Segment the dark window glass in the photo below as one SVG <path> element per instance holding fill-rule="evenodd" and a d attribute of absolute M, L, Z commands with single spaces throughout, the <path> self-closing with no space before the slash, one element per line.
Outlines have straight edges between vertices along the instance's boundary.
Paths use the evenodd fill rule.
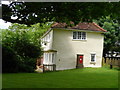
<path fill-rule="evenodd" d="M 76 36 L 77 36 L 77 32 L 73 32 L 73 39 L 77 39 Z"/>
<path fill-rule="evenodd" d="M 95 54 L 91 54 L 91 61 L 94 62 L 95 60 Z"/>
<path fill-rule="evenodd" d="M 85 40 L 86 38 L 86 33 L 84 32 L 82 32 L 82 40 Z"/>
<path fill-rule="evenodd" d="M 86 32 L 73 32 L 73 39 L 86 40 Z"/>

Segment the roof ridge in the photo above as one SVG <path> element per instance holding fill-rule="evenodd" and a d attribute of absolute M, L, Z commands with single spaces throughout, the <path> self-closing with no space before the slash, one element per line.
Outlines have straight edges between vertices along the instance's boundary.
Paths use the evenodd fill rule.
<path fill-rule="evenodd" d="M 107 32 L 107 31 L 98 25 L 94 22 L 93 23 L 94 25 L 100 29 L 105 32 Z"/>
<path fill-rule="evenodd" d="M 107 31 L 98 25 L 94 22 L 81 22 L 75 25 L 76 26 L 71 26 L 70 28 L 83 29 L 88 29 L 86 30 L 93 29 L 94 31 L 98 31 L 107 32 Z M 67 24 L 68 23 L 63 23 L 55 22 L 52 26 L 52 28 L 65 28 Z M 68 26 L 67 28 L 69 28 Z M 74 23 L 74 22 L 73 21 L 73 23 Z M 85 26 L 86 25 L 88 26 Z M 91 26 L 92 25 L 94 26 Z"/>
<path fill-rule="evenodd" d="M 56 22 L 51 26 L 53 27 L 59 24 L 60 23 Z"/>

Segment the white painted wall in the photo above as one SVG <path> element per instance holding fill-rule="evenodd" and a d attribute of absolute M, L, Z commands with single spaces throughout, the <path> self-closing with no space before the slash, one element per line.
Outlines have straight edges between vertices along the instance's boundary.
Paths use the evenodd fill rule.
<path fill-rule="evenodd" d="M 87 40 L 73 40 L 72 37 L 73 36 L 72 33 L 74 31 L 70 30 L 54 29 L 53 40 L 53 48 L 51 49 L 57 50 L 56 57 L 56 62 L 57 70 L 61 70 L 68 69 L 76 68 L 77 54 L 83 54 L 84 56 L 83 60 L 84 67 L 101 67 L 102 58 L 103 44 L 103 35 L 99 32 L 87 32 Z M 91 64 L 90 63 L 91 53 L 96 53 L 96 63 L 95 65 Z"/>
<path fill-rule="evenodd" d="M 41 42 L 41 45 L 44 51 L 51 50 L 52 50 L 52 46 L 53 36 L 53 30 L 50 30 L 50 32 L 44 36 L 41 40 L 42 44 Z M 46 42 L 46 46 L 45 44 Z"/>

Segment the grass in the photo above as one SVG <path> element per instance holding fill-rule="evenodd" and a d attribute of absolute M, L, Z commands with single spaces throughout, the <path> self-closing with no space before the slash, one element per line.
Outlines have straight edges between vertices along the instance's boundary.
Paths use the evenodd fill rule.
<path fill-rule="evenodd" d="M 67 70 L 55 72 L 41 73 L 23 73 L 3 74 L 3 88 L 118 88 L 118 71 L 113 69 L 105 68 L 82 68 L 84 69 L 79 69 Z"/>
<path fill-rule="evenodd" d="M 0 90 L 2 89 L 2 74 L 0 72 Z"/>

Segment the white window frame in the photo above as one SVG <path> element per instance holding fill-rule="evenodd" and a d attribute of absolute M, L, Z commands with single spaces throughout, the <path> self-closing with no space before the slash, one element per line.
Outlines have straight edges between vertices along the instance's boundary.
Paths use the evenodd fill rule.
<path fill-rule="evenodd" d="M 87 40 L 87 33 L 85 32 L 74 31 L 72 33 L 72 39 L 74 40 Z M 76 33 L 76 39 L 73 37 L 74 36 L 74 32 Z M 83 39 L 83 33 L 85 33 L 85 39 Z M 78 34 L 79 32 L 81 37 L 79 39 Z"/>
<path fill-rule="evenodd" d="M 52 60 L 51 58 L 52 62 L 51 60 L 52 64 L 55 64 L 55 57 L 56 53 L 54 52 L 50 55 L 52 55 Z"/>
<path fill-rule="evenodd" d="M 90 58 L 90 62 L 96 62 L 96 57 L 96 53 L 90 53 Z M 94 61 L 91 61 L 92 60 L 91 55 L 94 54 L 95 56 L 94 57 Z"/>
<path fill-rule="evenodd" d="M 44 64 L 55 64 L 55 62 L 56 52 L 46 52 L 48 53 L 44 53 Z"/>

